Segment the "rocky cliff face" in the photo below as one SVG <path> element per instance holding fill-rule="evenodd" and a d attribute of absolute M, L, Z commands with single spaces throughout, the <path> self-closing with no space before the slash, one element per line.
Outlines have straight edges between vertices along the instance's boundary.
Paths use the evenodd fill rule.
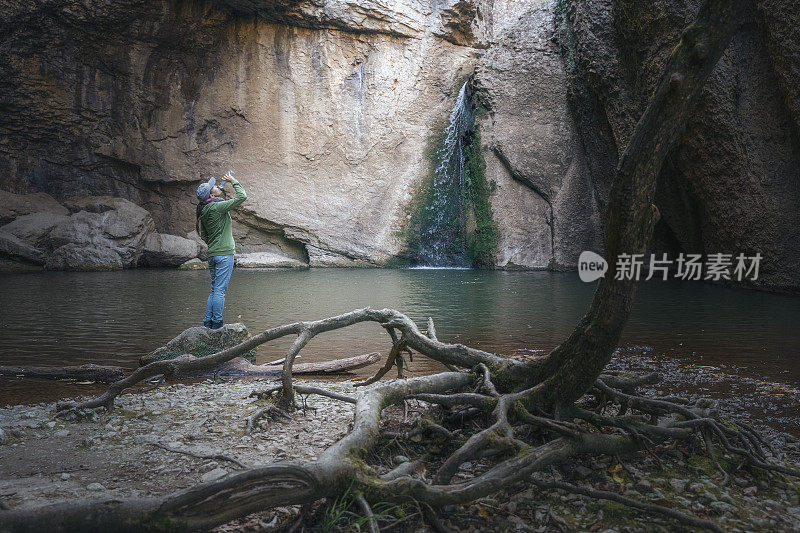
<path fill-rule="evenodd" d="M 496 266 L 507 268 L 574 268 L 579 252 L 602 247 L 602 215 L 616 163 L 667 57 L 697 7 L 695 0 L 546 0 L 400 0 L 396 2 L 311 0 L 217 0 L 212 2 L 123 0 L 106 4 L 81 0 L 39 0 L 0 3 L 0 189 L 17 193 L 49 193 L 58 200 L 89 194 L 124 197 L 149 210 L 158 233 L 184 235 L 194 227 L 194 190 L 198 181 L 233 168 L 248 191 L 248 200 L 236 214 L 235 235 L 241 252 L 275 254 L 300 262 L 321 265 L 383 264 L 405 250 L 411 207 L 432 167 L 431 157 L 463 81 L 471 79 L 489 196 L 497 232 Z M 800 193 L 798 12 L 790 6 L 761 0 L 712 76 L 683 141 L 664 166 L 656 201 L 663 217 L 657 228 L 653 251 L 763 253 L 762 285 L 780 288 L 800 287 L 800 226 L 797 222 Z M 0 216 L 10 222 L 17 208 L 8 207 Z"/>
<path fill-rule="evenodd" d="M 499 228 L 499 244 L 496 263 L 502 267 L 574 269 L 581 251 L 601 247 L 602 229 L 598 206 L 582 143 L 570 113 L 567 98 L 567 76 L 555 37 L 555 3 L 498 3 L 494 7 L 493 44 L 479 62 L 475 77 L 480 103 L 487 111 L 478 126 L 482 131 L 483 148 L 482 153 L 487 165 L 487 175 L 495 184 L 492 204 Z"/>
<path fill-rule="evenodd" d="M 128 0 L 101 4 L 72 0 L 41 0 L 34 2 L 5 2 L 0 9 L 0 93 L 0 188 L 16 193 L 44 191 L 58 199 L 83 194 L 122 196 L 151 211 L 159 232 L 183 235 L 194 226 L 193 191 L 198 181 L 233 168 L 248 191 L 248 200 L 239 213 L 237 235 L 244 251 L 271 251 L 317 264 L 384 263 L 403 245 L 396 236 L 405 218 L 404 206 L 429 165 L 424 155 L 430 137 L 445 120 L 455 94 L 474 66 L 475 48 L 460 45 L 480 37 L 475 11 L 453 2 L 407 0 L 400 2 L 248 2 L 229 0 L 208 3 Z"/>
<path fill-rule="evenodd" d="M 703 253 L 761 253 L 764 257 L 759 285 L 776 288 L 800 287 L 800 224 L 800 144 L 798 140 L 800 50 L 800 11 L 794 6 L 777 2 L 757 2 L 709 80 L 683 139 L 666 163 L 659 180 L 656 202 L 662 215 L 652 248 L 656 251 Z M 602 206 L 613 170 L 667 58 L 700 4 L 695 1 L 566 0 L 559 5 L 559 37 L 567 66 L 570 101 L 587 153 L 592 177 Z"/>

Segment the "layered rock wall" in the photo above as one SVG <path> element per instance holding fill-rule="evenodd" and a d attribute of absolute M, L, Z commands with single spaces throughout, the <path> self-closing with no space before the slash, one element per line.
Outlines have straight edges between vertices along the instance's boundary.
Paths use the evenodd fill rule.
<path fill-rule="evenodd" d="M 0 3 L 0 189 L 16 193 L 48 193 L 66 205 L 68 198 L 105 195 L 125 198 L 150 211 L 158 234 L 185 235 L 194 228 L 194 190 L 199 181 L 233 168 L 248 192 L 248 201 L 235 212 L 235 235 L 241 252 L 270 254 L 313 265 L 379 265 L 404 252 L 411 204 L 434 163 L 431 158 L 461 84 L 469 78 L 475 91 L 476 115 L 499 242 L 495 262 L 501 268 L 573 268 L 582 249 L 602 250 L 602 217 L 616 163 L 669 54 L 697 8 L 698 0 L 528 0 L 401 0 L 396 2 L 312 0 L 121 1 L 101 3 L 84 0 L 36 0 Z M 764 254 L 761 287 L 800 288 L 800 226 L 797 215 L 800 204 L 800 54 L 800 12 L 789 4 L 759 0 L 708 83 L 683 139 L 665 164 L 656 198 L 661 215 L 652 251 Z M 0 224 L 40 210 L 59 216 L 57 203 L 34 210 L 36 196 L 14 196 L 13 205 L 0 199 Z M 34 252 L 9 236 L 2 245 L 16 255 Z M 151 251 L 152 262 L 164 260 Z"/>
<path fill-rule="evenodd" d="M 45 191 L 57 199 L 84 194 L 122 196 L 151 211 L 158 231 L 183 235 L 194 226 L 193 191 L 199 181 L 233 168 L 248 192 L 248 202 L 236 213 L 242 245 L 301 259 L 313 254 L 322 263 L 385 262 L 403 246 L 396 234 L 404 222 L 404 207 L 429 165 L 425 155 L 429 140 L 445 119 L 456 90 L 473 69 L 475 49 L 457 44 L 479 33 L 474 11 L 463 11 L 451 2 L 406 0 L 388 5 L 376 2 L 149 2 L 130 0 L 101 4 L 71 0 L 42 0 L 31 3 L 7 3 L 2 7 L 0 149 L 0 188 L 14 192 Z"/>
<path fill-rule="evenodd" d="M 494 41 L 477 66 L 475 80 L 481 105 L 487 110 L 478 126 L 482 130 L 483 155 L 487 165 L 487 176 L 495 185 L 492 203 L 497 219 L 500 239 L 496 264 L 505 268 L 536 268 L 575 269 L 580 251 L 588 249 L 596 250 L 602 246 L 602 227 L 597 199 L 582 144 L 568 107 L 566 73 L 555 36 L 555 2 L 536 3 L 496 2 L 494 6 L 493 29 Z"/>

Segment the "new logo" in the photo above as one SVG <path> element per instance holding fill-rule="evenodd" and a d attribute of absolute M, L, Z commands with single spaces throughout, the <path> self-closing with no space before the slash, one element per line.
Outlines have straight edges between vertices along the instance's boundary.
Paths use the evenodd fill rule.
<path fill-rule="evenodd" d="M 608 265 L 603 257 L 591 251 L 584 251 L 579 255 L 578 268 L 579 278 L 584 282 L 592 282 L 604 276 L 608 269 Z"/>

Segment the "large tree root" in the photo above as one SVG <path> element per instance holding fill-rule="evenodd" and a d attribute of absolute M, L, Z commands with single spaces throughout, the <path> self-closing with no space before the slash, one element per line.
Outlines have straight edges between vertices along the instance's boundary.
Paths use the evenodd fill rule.
<path fill-rule="evenodd" d="M 524 363 L 458 344 L 446 344 L 422 334 L 412 320 L 405 315 L 393 309 L 374 310 L 369 307 L 333 317 L 311 322 L 299 322 L 272 328 L 251 337 L 237 345 L 208 356 L 198 358 L 190 355 L 184 355 L 175 359 L 153 362 L 139 368 L 123 379 L 113 383 L 103 395 L 80 402 L 63 402 L 58 404 L 57 411 L 61 412 L 74 408 L 98 408 L 113 409 L 115 398 L 126 389 L 138 383 L 162 374 L 168 378 L 177 375 L 184 375 L 214 368 L 243 354 L 264 343 L 289 335 L 298 335 L 284 360 L 282 374 L 283 394 L 281 400 L 284 409 L 293 410 L 294 398 L 292 387 L 293 363 L 301 349 L 316 335 L 367 321 L 376 322 L 386 329 L 395 340 L 390 355 L 390 361 L 397 362 L 398 344 L 448 364 L 469 368 L 482 363 L 502 372 L 510 377 L 515 374 L 508 371 Z"/>
<path fill-rule="evenodd" d="M 640 395 L 631 389 L 631 382 L 615 378 L 613 387 L 599 379 L 594 393 L 586 397 L 565 420 L 531 414 L 519 407 L 520 392 L 494 394 L 467 392 L 483 385 L 483 371 L 473 373 L 455 372 L 382 383 L 360 393 L 356 402 L 353 430 L 323 453 L 317 461 L 279 463 L 238 473 L 216 482 L 204 484 L 160 498 L 76 502 L 33 509 L 0 511 L 0 531 L 35 531 L 47 524 L 50 531 L 71 531 L 113 527 L 131 530 L 202 530 L 252 512 L 274 506 L 305 503 L 342 494 L 350 486 L 368 505 L 383 501 L 402 502 L 424 501 L 435 509 L 448 505 L 464 503 L 499 491 L 517 482 L 530 482 L 535 473 L 548 471 L 551 466 L 569 462 L 580 456 L 615 456 L 670 442 L 704 441 L 703 431 L 713 423 L 726 429 L 709 437 L 743 459 L 755 467 L 798 476 L 796 468 L 781 464 L 766 445 L 757 450 L 754 443 L 762 438 L 753 427 L 735 429 L 704 402 L 672 402 Z M 476 396 L 494 404 L 487 427 L 471 426 L 474 433 L 439 462 L 426 453 L 384 473 L 383 466 L 369 464 L 369 452 L 382 437 L 380 412 L 385 408 L 412 398 L 447 398 L 449 393 L 473 403 Z M 545 489 L 571 490 L 592 498 L 609 499 L 646 511 L 661 514 L 698 527 L 717 528 L 713 523 L 628 498 L 557 482 L 537 481 Z M 492 455 L 494 463 L 467 479 L 453 480 L 453 472 L 465 462 Z M 415 475 L 421 464 L 432 461 L 441 465 L 431 482 Z M 429 416 L 439 419 L 456 406 L 443 407 L 434 403 Z M 466 432 L 468 428 L 433 422 L 451 435 L 456 431 Z M 409 432 L 419 425 L 417 421 L 409 421 Z M 430 437 L 440 439 L 442 435 L 434 429 Z M 371 518 L 370 526 L 378 527 Z"/>

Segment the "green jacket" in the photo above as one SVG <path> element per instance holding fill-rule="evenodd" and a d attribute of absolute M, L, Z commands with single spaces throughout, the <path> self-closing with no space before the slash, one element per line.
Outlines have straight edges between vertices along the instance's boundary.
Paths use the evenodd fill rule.
<path fill-rule="evenodd" d="M 232 223 L 229 211 L 243 203 L 246 198 L 246 192 L 235 178 L 231 183 L 236 193 L 235 197 L 224 201 L 212 202 L 203 207 L 200 218 L 200 235 L 208 246 L 207 257 L 235 254 L 235 245 L 232 233 Z"/>

